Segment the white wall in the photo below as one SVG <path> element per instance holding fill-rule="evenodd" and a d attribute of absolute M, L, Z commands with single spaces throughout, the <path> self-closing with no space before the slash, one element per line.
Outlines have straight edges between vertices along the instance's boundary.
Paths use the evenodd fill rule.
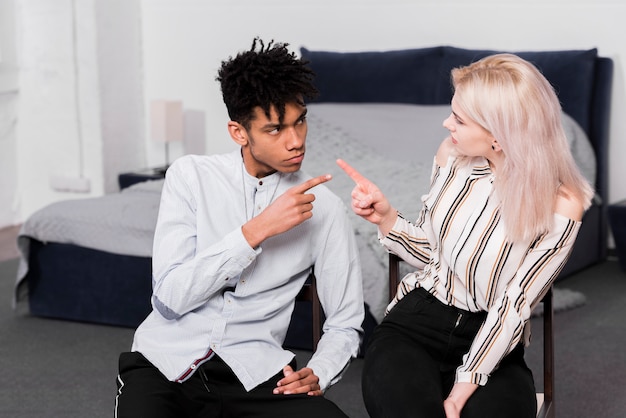
<path fill-rule="evenodd" d="M 17 156 L 15 134 L 15 129 L 17 122 L 17 54 L 15 46 L 15 13 L 13 0 L 0 0 L 0 225 L 11 225 L 18 222 L 20 215 L 16 199 L 17 193 L 17 184 L 14 179 L 17 168 Z"/>
<path fill-rule="evenodd" d="M 74 197 L 72 193 L 58 192 L 50 188 L 51 177 L 89 180 L 91 192 L 79 197 L 102 194 L 101 138 L 99 130 L 99 92 L 93 80 L 97 79 L 95 40 L 95 16 L 92 0 L 77 1 L 75 11 L 71 0 L 16 0 L 17 10 L 17 42 L 20 59 L 17 140 L 18 164 L 17 173 L 20 213 L 25 217 L 40 207 L 52 201 Z"/>
<path fill-rule="evenodd" d="M 0 129 L 0 141 L 11 143 L 14 165 L 1 170 L 10 170 L 13 190 L 0 183 L 3 201 L 12 202 L 18 214 L 10 219 L 5 214 L 5 205 L 0 206 L 0 227 L 21 222 L 41 207 L 58 200 L 90 197 L 117 190 L 117 173 L 146 165 L 143 116 L 143 90 L 141 57 L 140 0 L 7 0 L 14 4 L 15 36 L 12 40 L 18 55 L 18 84 L 15 134 L 10 136 Z M 0 102 L 0 120 L 11 114 L 9 106 Z M 65 191 L 59 186 L 78 184 L 81 190 Z M 51 186 L 56 178 L 57 187 Z"/>
<path fill-rule="evenodd" d="M 626 183 L 618 180 L 626 176 L 626 166 L 621 160 L 626 154 L 626 121 L 620 115 L 626 113 L 626 98 L 624 58 L 626 54 L 626 28 L 623 23 L 626 18 L 626 3 L 618 0 L 483 0 L 389 0 L 383 3 L 377 0 L 323 0 L 305 1 L 269 0 L 261 2 L 254 0 L 214 0 L 210 2 L 199 0 L 143 0 L 145 87 L 146 100 L 163 97 L 180 99 L 207 112 L 207 151 L 211 153 L 232 150 L 234 145 L 227 135 L 225 125 L 227 118 L 215 75 L 221 60 L 249 47 L 254 36 L 288 42 L 295 48 L 304 47 L 340 51 L 381 50 L 433 46 L 445 44 L 459 47 L 504 50 L 584 49 L 597 47 L 601 55 L 615 59 L 612 127 L 610 200 L 614 201 L 626 198 Z M 159 150 L 149 145 L 148 160 L 155 164 L 160 161 Z"/>
<path fill-rule="evenodd" d="M 145 110 L 152 99 L 182 99 L 186 108 L 203 110 L 206 114 L 206 149 L 208 153 L 224 152 L 235 148 L 226 132 L 226 114 L 215 77 L 221 61 L 241 50 L 248 49 L 255 35 L 290 43 L 294 49 L 301 47 L 341 51 L 378 50 L 424 47 L 444 44 L 468 48 L 513 50 L 583 49 L 597 47 L 601 55 L 613 57 L 616 67 L 613 95 L 610 201 L 626 198 L 626 183 L 618 181 L 626 176 L 626 165 L 621 162 L 621 156 L 626 155 L 626 122 L 619 116 L 626 111 L 625 65 L 626 5 L 620 0 L 387 0 L 384 4 L 378 0 L 303 0 L 296 2 L 285 0 L 136 0 L 126 7 L 123 0 L 76 0 L 81 21 L 79 26 L 83 122 L 91 136 L 83 153 L 84 169 L 92 180 L 92 195 L 109 191 L 118 171 L 164 164 L 164 146 L 150 140 Z M 0 151 L 17 149 L 18 188 L 1 183 L 0 228 L 4 223 L 5 202 L 19 202 L 17 220 L 23 220 L 33 211 L 54 200 L 85 197 L 81 195 L 54 192 L 47 184 L 47 177 L 54 171 L 67 170 L 69 175 L 78 175 L 79 157 L 76 142 L 76 125 L 70 62 L 69 11 L 72 0 L 15 0 L 20 17 L 18 43 L 27 53 L 22 60 L 17 138 L 2 137 L 3 106 L 0 102 Z M 142 98 L 143 104 L 124 106 L 124 95 L 106 98 L 105 89 L 109 95 L 118 90 Z M 110 83 L 107 75 L 121 77 L 114 69 L 125 64 L 121 72 L 135 72 L 125 80 Z M 183 153 L 182 145 L 174 143 L 170 149 L 173 158 Z M 116 114 L 102 111 L 104 105 L 111 112 L 116 102 L 123 110 Z M 117 55 L 113 62 L 106 59 L 122 50 L 131 55 Z M 119 26 L 122 35 L 110 35 Z M 134 27 L 141 27 L 142 33 L 133 33 Z M 6 170 L 2 165 L 0 172 L 3 178 Z M 109 33 L 107 43 L 100 39 Z M 28 105 L 21 103 L 29 96 Z"/>
<path fill-rule="evenodd" d="M 143 79 L 141 25 L 141 9 L 139 0 L 98 0 L 95 5 L 96 25 L 98 34 L 96 48 L 98 60 L 98 75 L 97 86 L 99 87 L 102 146 L 102 158 L 104 189 L 107 193 L 119 190 L 117 179 L 119 173 L 147 166 L 144 139 Z"/>

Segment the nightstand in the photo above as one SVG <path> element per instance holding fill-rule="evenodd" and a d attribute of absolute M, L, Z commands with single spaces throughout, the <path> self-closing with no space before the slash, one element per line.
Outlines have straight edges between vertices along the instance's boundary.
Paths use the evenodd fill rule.
<path fill-rule="evenodd" d="M 164 178 L 167 167 L 157 167 L 119 174 L 118 181 L 120 189 L 126 188 L 140 182 L 151 180 L 156 180 Z"/>

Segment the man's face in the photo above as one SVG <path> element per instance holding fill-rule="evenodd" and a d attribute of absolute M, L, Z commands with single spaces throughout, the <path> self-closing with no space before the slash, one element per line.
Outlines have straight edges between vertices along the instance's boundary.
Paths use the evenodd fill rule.
<path fill-rule="evenodd" d="M 242 131 L 247 138 L 246 142 L 242 147 L 244 163 L 248 173 L 258 178 L 264 177 L 277 171 L 287 173 L 299 171 L 304 158 L 307 130 L 306 115 L 307 111 L 306 107 L 294 102 L 286 104 L 283 124 L 279 123 L 279 118 L 275 108 L 271 108 L 269 120 L 259 106 L 254 111 L 255 118 L 250 122 L 250 128 Z"/>

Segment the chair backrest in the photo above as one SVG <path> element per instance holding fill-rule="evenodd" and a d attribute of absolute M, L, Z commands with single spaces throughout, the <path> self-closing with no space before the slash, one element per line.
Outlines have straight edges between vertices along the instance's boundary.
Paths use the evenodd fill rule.
<path fill-rule="evenodd" d="M 554 393 L 554 349 L 553 326 L 553 296 L 552 287 L 551 287 L 541 301 L 544 305 L 543 318 L 543 353 L 544 367 L 543 371 L 544 377 L 544 385 L 543 400 L 538 407 L 537 418 L 554 418 L 555 414 L 554 401 L 553 397 Z M 395 295 L 400 278 L 399 275 L 399 266 L 402 259 L 393 253 L 389 253 L 389 301 L 391 301 Z"/>

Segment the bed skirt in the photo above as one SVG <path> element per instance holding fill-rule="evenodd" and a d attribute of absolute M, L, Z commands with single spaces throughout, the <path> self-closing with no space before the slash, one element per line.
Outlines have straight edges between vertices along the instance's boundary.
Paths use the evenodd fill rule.
<path fill-rule="evenodd" d="M 29 258 L 29 267 L 26 279 L 28 286 L 29 308 L 32 315 L 53 318 L 136 328 L 151 310 L 151 258 L 115 254 L 69 244 L 55 243 L 43 243 L 37 240 L 31 239 Z"/>
<path fill-rule="evenodd" d="M 133 328 L 137 327 L 151 311 L 151 258 L 122 255 L 86 248 L 71 244 L 53 243 L 46 243 L 30 238 L 29 268 L 25 279 L 27 283 L 30 313 L 35 316 Z M 310 301 L 297 301 L 284 345 L 290 349 L 312 350 L 312 310 Z M 365 333 L 361 348 L 361 353 L 365 352 L 365 347 L 376 322 L 366 305 L 366 316 L 363 326 Z"/>

